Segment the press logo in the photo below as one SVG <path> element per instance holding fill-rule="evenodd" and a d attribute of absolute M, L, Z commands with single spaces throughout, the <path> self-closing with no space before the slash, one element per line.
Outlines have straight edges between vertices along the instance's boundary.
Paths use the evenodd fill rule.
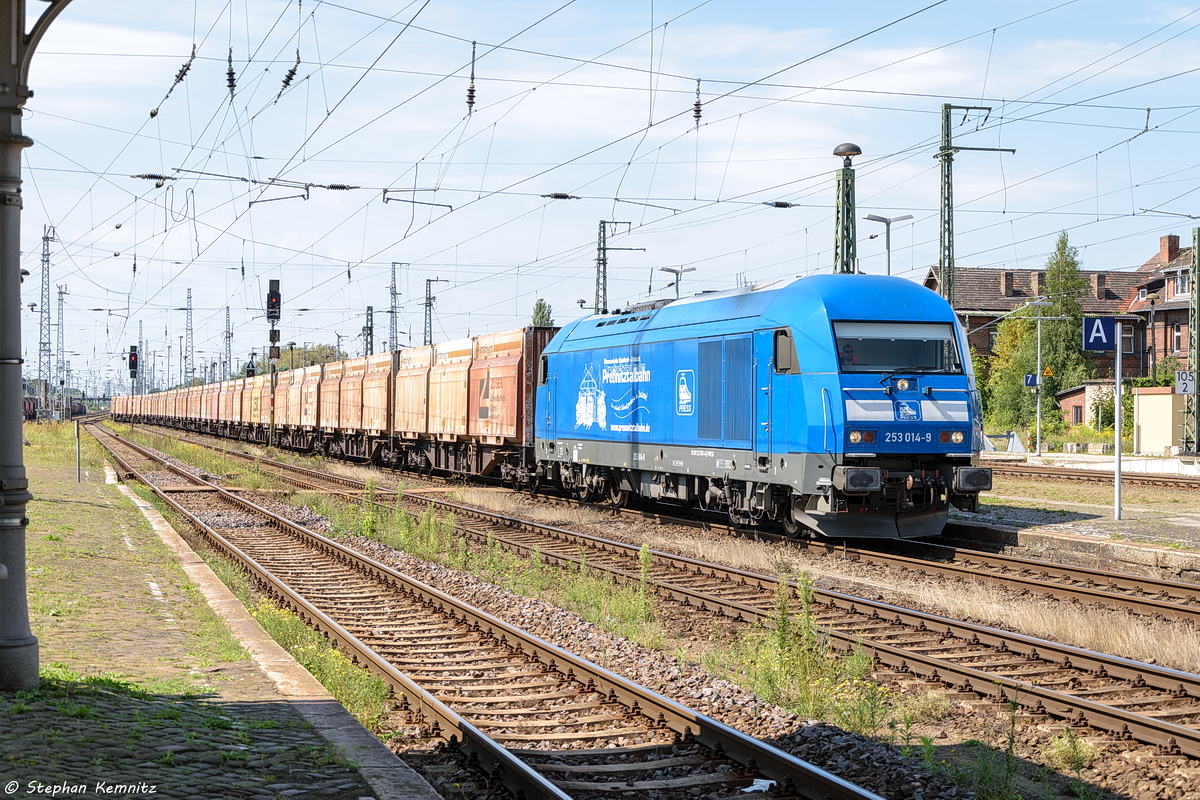
<path fill-rule="evenodd" d="M 895 420 L 903 422 L 912 422 L 921 421 L 921 413 L 919 403 L 910 401 L 895 401 L 894 406 Z"/>
<path fill-rule="evenodd" d="M 676 385 L 676 414 L 682 416 L 688 416 L 693 415 L 695 410 L 694 397 L 695 378 L 693 370 L 681 370 L 677 372 Z"/>

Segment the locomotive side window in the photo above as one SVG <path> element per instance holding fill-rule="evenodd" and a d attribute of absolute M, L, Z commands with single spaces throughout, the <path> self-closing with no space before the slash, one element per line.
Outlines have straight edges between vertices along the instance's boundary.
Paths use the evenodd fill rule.
<path fill-rule="evenodd" d="M 963 373 L 963 360 L 958 348 L 953 326 L 947 323 L 888 322 L 833 322 L 839 367 L 842 372 L 898 372 L 958 374 Z"/>
<path fill-rule="evenodd" d="M 774 339 L 773 359 L 775 374 L 796 374 L 800 372 L 793 339 L 789 329 L 775 330 Z"/>
<path fill-rule="evenodd" d="M 539 362 L 538 377 L 538 385 L 546 385 L 548 378 L 548 356 L 542 355 Z"/>

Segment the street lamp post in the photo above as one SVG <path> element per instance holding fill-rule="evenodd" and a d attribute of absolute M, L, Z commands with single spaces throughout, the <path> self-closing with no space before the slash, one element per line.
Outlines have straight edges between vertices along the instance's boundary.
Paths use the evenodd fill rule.
<path fill-rule="evenodd" d="M 694 267 L 679 268 L 671 267 L 661 267 L 660 270 L 675 275 L 675 280 L 674 282 L 676 290 L 675 295 L 677 300 L 679 298 L 680 286 L 682 278 L 682 275 L 688 272 L 695 271 Z"/>
<path fill-rule="evenodd" d="M 891 257 L 890 228 L 893 223 L 913 219 L 913 216 L 908 214 L 890 218 L 868 213 L 863 219 L 880 222 L 885 224 L 885 245 L 887 257 L 887 275 L 891 276 Z"/>
<path fill-rule="evenodd" d="M 294 347 L 296 343 L 293 341 L 289 341 L 287 344 L 289 348 L 289 370 L 294 370 L 295 366 L 294 359 Z"/>

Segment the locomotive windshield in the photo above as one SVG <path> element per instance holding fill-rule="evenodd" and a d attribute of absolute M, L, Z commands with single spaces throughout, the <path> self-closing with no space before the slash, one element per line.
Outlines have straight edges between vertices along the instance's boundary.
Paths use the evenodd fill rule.
<path fill-rule="evenodd" d="M 897 372 L 961 374 L 963 369 L 953 327 L 950 323 L 881 322 L 844 321 L 833 323 L 839 364 L 842 372 Z"/>

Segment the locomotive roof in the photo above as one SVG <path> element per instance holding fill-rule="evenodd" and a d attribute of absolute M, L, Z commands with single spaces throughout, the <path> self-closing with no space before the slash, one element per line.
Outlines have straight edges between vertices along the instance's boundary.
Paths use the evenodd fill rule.
<path fill-rule="evenodd" d="M 572 349 L 571 342 L 590 347 L 617 344 L 623 340 L 650 341 L 669 338 L 714 336 L 765 328 L 825 323 L 831 320 L 941 321 L 952 322 L 955 318 L 951 307 L 936 293 L 913 281 L 888 276 L 825 274 L 766 282 L 719 292 L 710 292 L 682 298 L 656 308 L 642 307 L 620 313 L 592 315 L 568 324 L 555 339 L 550 350 Z"/>

